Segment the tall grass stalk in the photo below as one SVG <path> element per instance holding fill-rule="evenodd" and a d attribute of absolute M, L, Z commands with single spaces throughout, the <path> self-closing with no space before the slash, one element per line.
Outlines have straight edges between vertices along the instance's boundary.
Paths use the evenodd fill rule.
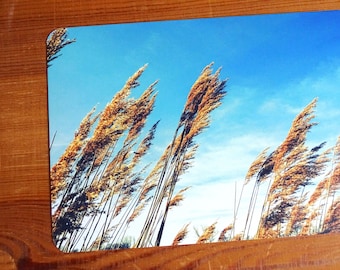
<path fill-rule="evenodd" d="M 51 191 L 54 211 L 53 216 L 53 236 L 57 246 L 63 251 L 82 250 L 94 250 L 116 245 L 116 243 L 124 239 L 130 225 L 144 210 L 148 209 L 143 226 L 134 246 L 140 247 L 160 245 L 169 210 L 183 199 L 183 194 L 187 188 L 181 190 L 174 196 L 176 184 L 183 173 L 190 167 L 198 146 L 193 139 L 209 126 L 209 113 L 219 106 L 225 94 L 224 88 L 226 81 L 219 81 L 220 70 L 213 74 L 210 64 L 204 69 L 191 89 L 172 141 L 151 171 L 147 174 L 148 165 L 141 168 L 142 157 L 149 151 L 158 123 L 154 124 L 144 139 L 140 138 L 148 117 L 153 109 L 156 97 L 155 88 L 157 81 L 149 86 L 138 99 L 130 98 L 132 90 L 139 85 L 138 80 L 148 66 L 145 65 L 129 78 L 122 89 L 118 91 L 111 101 L 99 115 L 92 117 L 94 109 L 84 118 L 74 139 L 56 164 L 51 170 Z"/>
<path fill-rule="evenodd" d="M 250 166 L 244 180 L 239 198 L 236 209 L 233 224 L 233 231 L 232 235 L 234 238 L 235 234 L 235 223 L 239 208 L 242 198 L 244 188 L 251 180 L 255 175 L 259 176 L 259 171 L 263 169 L 264 164 L 267 160 L 267 152 L 269 148 L 266 148 L 260 153 Z M 261 183 L 260 179 L 262 179 L 260 177 L 256 177 L 253 190 L 252 192 L 248 210 L 246 218 L 245 225 L 242 238 L 248 238 L 251 223 L 256 203 L 260 183 Z"/>
<path fill-rule="evenodd" d="M 214 75 L 211 68 L 212 64 L 205 67 L 197 80 L 192 87 L 189 94 L 177 127 L 174 134 L 172 142 L 166 149 L 160 160 L 162 164 L 157 186 L 154 197 L 141 233 L 136 245 L 138 247 L 144 246 L 152 240 L 150 240 L 154 234 L 155 227 L 160 217 L 161 221 L 157 234 L 155 242 L 155 246 L 159 245 L 163 234 L 164 228 L 173 194 L 177 182 L 181 174 L 185 172 L 198 146 L 194 142 L 195 137 L 208 127 L 210 122 L 209 117 L 210 112 L 216 108 L 221 104 L 221 100 L 225 94 L 224 90 L 226 81 L 220 81 L 219 78 L 220 69 Z"/>

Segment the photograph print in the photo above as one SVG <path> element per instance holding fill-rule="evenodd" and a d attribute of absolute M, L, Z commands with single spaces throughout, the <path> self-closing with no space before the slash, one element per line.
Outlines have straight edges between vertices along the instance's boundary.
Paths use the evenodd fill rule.
<path fill-rule="evenodd" d="M 52 236 L 56 247 L 64 252 L 81 252 L 99 250 L 152 247 L 305 236 L 340 232 L 340 31 L 340 11 L 327 11 L 169 21 L 149 22 L 63 28 L 54 29 L 46 39 L 49 111 L 51 211 Z"/>

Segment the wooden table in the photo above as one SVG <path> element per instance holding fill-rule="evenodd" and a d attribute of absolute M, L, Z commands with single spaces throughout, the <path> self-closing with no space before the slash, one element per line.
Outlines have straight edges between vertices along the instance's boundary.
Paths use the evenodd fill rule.
<path fill-rule="evenodd" d="M 46 1 L 42 0 L 2 0 L 0 7 L 0 120 L 0 269 L 288 269 L 300 268 L 315 269 L 340 269 L 340 235 L 323 235 L 310 237 L 208 244 L 185 246 L 67 254 L 60 253 L 52 242 L 51 235 L 49 187 L 48 122 L 45 40 L 49 32 L 57 27 L 160 20 L 212 17 L 302 11 L 333 10 L 340 8 L 340 0 L 283 0 L 279 1 L 273 0 L 185 0 L 129 0 L 121 1 L 87 0 L 83 1 L 65 0 Z"/>

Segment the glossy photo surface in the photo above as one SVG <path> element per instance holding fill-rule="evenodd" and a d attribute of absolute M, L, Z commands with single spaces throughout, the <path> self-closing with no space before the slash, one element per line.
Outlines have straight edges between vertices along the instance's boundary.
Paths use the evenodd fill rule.
<path fill-rule="evenodd" d="M 332 233 L 340 231 L 339 215 L 340 151 L 339 101 L 340 97 L 340 13 L 335 11 L 321 12 L 139 23 L 55 29 L 47 38 L 48 75 L 52 236 L 55 244 L 60 250 L 67 252 L 193 244 Z"/>

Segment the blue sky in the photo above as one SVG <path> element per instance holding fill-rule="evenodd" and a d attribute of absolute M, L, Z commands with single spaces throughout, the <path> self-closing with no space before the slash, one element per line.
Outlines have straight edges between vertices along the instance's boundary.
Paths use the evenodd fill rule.
<path fill-rule="evenodd" d="M 217 221 L 220 229 L 230 224 L 233 206 L 235 183 L 239 189 L 250 164 L 265 147 L 276 148 L 285 137 L 295 116 L 315 97 L 319 98 L 316 110 L 318 126 L 314 127 L 308 138 L 312 146 L 327 140 L 327 146 L 332 147 L 340 133 L 339 117 L 340 81 L 340 12 L 301 13 L 159 22 L 68 28 L 69 38 L 76 38 L 76 42 L 63 49 L 61 57 L 54 61 L 48 71 L 50 137 L 57 131 L 51 154 L 51 163 L 55 162 L 72 138 L 82 118 L 96 105 L 100 111 L 136 70 L 148 62 L 148 67 L 140 79 L 141 86 L 135 91 L 137 97 L 151 83 L 158 79 L 156 106 L 148 122 L 150 126 L 157 120 L 161 120 L 153 149 L 156 160 L 171 139 L 191 86 L 206 65 L 214 61 L 214 70 L 222 66 L 221 79 L 229 78 L 226 89 L 228 93 L 221 106 L 213 112 L 211 126 L 196 139 L 200 146 L 192 168 L 181 179 L 179 187 L 194 186 L 186 192 L 186 199 L 169 217 L 169 234 L 171 239 L 182 226 L 189 222 L 197 229 Z M 195 237 L 193 231 L 189 239 Z"/>

